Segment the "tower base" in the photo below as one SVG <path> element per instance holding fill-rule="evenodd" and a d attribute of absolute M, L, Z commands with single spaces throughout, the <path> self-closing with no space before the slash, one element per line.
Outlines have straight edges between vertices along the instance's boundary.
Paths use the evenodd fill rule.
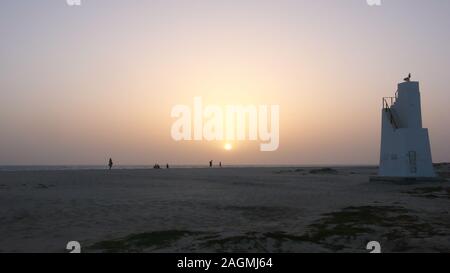
<path fill-rule="evenodd" d="M 445 182 L 448 181 L 444 178 L 436 176 L 434 177 L 399 177 L 379 176 L 371 176 L 369 179 L 370 182 L 392 182 L 402 184 L 418 183 L 425 182 Z"/>

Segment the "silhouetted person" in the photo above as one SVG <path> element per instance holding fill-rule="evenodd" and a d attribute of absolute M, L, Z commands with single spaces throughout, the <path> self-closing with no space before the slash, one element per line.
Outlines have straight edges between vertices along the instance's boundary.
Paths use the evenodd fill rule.
<path fill-rule="evenodd" d="M 210 169 L 213 165 L 213 160 L 210 160 L 209 165 Z"/>
<path fill-rule="evenodd" d="M 169 168 L 169 164 L 167 162 L 166 167 L 168 170 Z"/>
<path fill-rule="evenodd" d="M 110 170 L 111 170 L 113 166 L 113 162 L 111 158 L 110 157 L 108 165 Z"/>
<path fill-rule="evenodd" d="M 219 163 L 219 167 L 221 168 L 222 167 L 222 163 L 220 161 Z"/>
<path fill-rule="evenodd" d="M 403 80 L 406 82 L 410 82 L 411 78 L 411 73 L 409 73 L 408 77 Z"/>
<path fill-rule="evenodd" d="M 160 165 L 159 164 L 155 164 L 154 167 L 154 169 L 160 169 Z"/>

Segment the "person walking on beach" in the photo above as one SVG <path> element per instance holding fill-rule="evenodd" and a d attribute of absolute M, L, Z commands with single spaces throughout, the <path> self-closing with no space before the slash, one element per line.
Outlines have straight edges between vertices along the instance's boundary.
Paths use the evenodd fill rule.
<path fill-rule="evenodd" d="M 169 169 L 169 164 L 167 162 L 166 167 L 166 169 Z"/>
<path fill-rule="evenodd" d="M 221 169 L 222 165 L 222 162 L 219 162 L 219 166 Z"/>
<path fill-rule="evenodd" d="M 213 160 L 210 160 L 209 165 L 210 169 L 213 165 Z"/>
<path fill-rule="evenodd" d="M 111 157 L 109 160 L 108 167 L 109 165 L 109 170 L 111 170 L 113 166 L 113 162 Z"/>

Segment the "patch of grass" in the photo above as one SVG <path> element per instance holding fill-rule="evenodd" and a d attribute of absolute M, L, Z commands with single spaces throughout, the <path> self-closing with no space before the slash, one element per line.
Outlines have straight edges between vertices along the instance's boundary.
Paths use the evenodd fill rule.
<path fill-rule="evenodd" d="M 132 234 L 124 238 L 117 239 L 113 240 L 109 240 L 98 242 L 92 245 L 89 249 L 97 250 L 105 252 L 140 252 L 147 248 L 152 248 L 156 249 L 168 246 L 173 243 L 185 236 L 198 235 L 202 233 L 180 230 L 168 230 L 166 231 L 158 231 L 136 234 Z"/>
<path fill-rule="evenodd" d="M 302 173 L 306 171 L 303 169 L 298 168 L 296 169 L 282 170 L 274 171 L 275 174 L 293 173 Z"/>
<path fill-rule="evenodd" d="M 383 222 L 389 218 L 389 214 L 396 213 L 403 213 L 408 211 L 402 207 L 394 206 L 365 206 L 355 207 L 351 206 L 353 207 L 348 207 L 338 212 L 336 212 L 325 214 L 328 218 L 327 222 L 331 223 L 342 224 L 349 224 L 347 223 L 360 224 L 375 225 Z"/>
<path fill-rule="evenodd" d="M 254 233 L 250 232 L 244 235 L 210 240 L 202 245 L 206 247 L 221 251 L 264 251 L 269 239 L 273 240 L 272 244 L 281 248 L 284 242 L 290 242 L 296 244 L 311 243 L 320 245 L 334 251 L 339 251 L 347 248 L 350 240 L 361 240 L 369 236 L 391 240 L 407 241 L 408 238 L 425 238 L 435 233 L 431 224 L 425 223 L 420 223 L 418 217 L 409 214 L 407 209 L 397 206 L 361 206 L 359 207 L 348 207 L 336 212 L 327 213 L 320 219 L 308 226 L 308 230 L 303 234 L 292 234 L 281 231 L 277 231 L 262 233 Z"/>
<path fill-rule="evenodd" d="M 333 251 L 346 251 L 350 248 L 355 248 L 355 245 L 365 244 L 370 238 L 376 238 L 385 244 L 388 251 L 400 252 L 417 249 L 417 243 L 410 239 L 432 238 L 436 236 L 444 237 L 449 235 L 450 226 L 439 219 L 429 219 L 425 221 L 411 211 L 399 206 L 382 206 L 374 205 L 370 206 L 348 207 L 338 211 L 324 214 L 322 218 L 309 225 L 305 233 L 292 234 L 283 231 L 259 232 L 246 232 L 227 237 L 223 232 L 197 232 L 182 230 L 175 230 L 159 231 L 135 234 L 114 240 L 101 241 L 91 246 L 90 249 L 105 252 L 135 252 L 152 251 L 178 244 L 180 239 L 188 236 L 193 237 L 193 242 L 189 241 L 195 249 L 222 252 L 265 252 L 277 249 L 281 251 L 286 248 L 290 249 L 307 244 L 315 244 Z M 364 250 L 364 245 L 357 249 Z M 250 209 L 254 213 L 254 208 Z"/>
<path fill-rule="evenodd" d="M 202 247 L 212 248 L 216 251 L 223 252 L 268 252 L 265 246 L 265 238 L 260 233 L 252 232 L 248 232 L 243 235 L 234 236 L 218 239 L 209 240 L 206 242 L 202 243 Z"/>
<path fill-rule="evenodd" d="M 384 222 L 389 211 L 396 211 L 401 210 L 397 207 L 385 207 L 364 206 L 360 207 L 351 207 L 345 208 L 341 211 L 324 214 L 324 218 L 309 226 L 310 231 L 304 236 L 306 240 L 319 243 L 326 240 L 328 238 L 335 236 L 349 238 L 355 237 L 359 234 L 374 232 L 368 225 L 376 225 Z"/>
<path fill-rule="evenodd" d="M 450 199 L 450 187 L 437 186 L 433 187 L 426 187 L 416 188 L 412 190 L 405 192 L 419 197 L 423 197 L 431 199 L 437 199 L 435 198 L 445 197 Z"/>
<path fill-rule="evenodd" d="M 317 224 L 310 227 L 314 228 L 314 231 L 302 237 L 305 241 L 320 242 L 324 241 L 328 238 L 335 236 L 342 237 L 348 239 L 355 237 L 360 234 L 369 233 L 374 231 L 373 229 L 366 227 L 359 227 L 352 225 L 344 225 L 328 226 L 325 224 Z"/>
<path fill-rule="evenodd" d="M 255 238 L 251 234 L 246 235 L 234 236 L 229 237 L 220 239 L 216 239 L 210 240 L 205 243 L 205 245 L 210 246 L 218 245 L 222 247 L 228 244 L 238 244 L 245 240 L 255 240 Z"/>
<path fill-rule="evenodd" d="M 397 220 L 406 219 L 407 215 L 404 215 L 399 218 L 398 214 L 404 213 L 407 211 L 401 207 L 389 206 L 363 206 L 359 207 L 347 207 L 340 211 L 324 214 L 325 217 L 317 221 L 309 226 L 309 231 L 302 236 L 300 240 L 308 241 L 314 243 L 325 245 L 331 249 L 336 250 L 342 249 L 345 245 L 337 243 L 353 239 L 364 234 L 370 234 L 376 232 L 374 227 L 387 226 L 393 225 Z"/>
<path fill-rule="evenodd" d="M 349 207 L 337 212 L 324 214 L 325 217 L 317 221 L 309 226 L 309 231 L 298 239 L 326 246 L 335 251 L 342 249 L 347 245 L 349 240 L 367 240 L 368 236 L 383 239 L 390 242 L 395 242 L 391 251 L 403 251 L 411 249 L 410 242 L 412 238 L 430 238 L 436 236 L 447 236 L 448 232 L 439 228 L 443 224 L 435 223 L 421 222 L 418 216 L 413 215 L 405 208 L 394 206 L 363 206 L 359 207 Z"/>

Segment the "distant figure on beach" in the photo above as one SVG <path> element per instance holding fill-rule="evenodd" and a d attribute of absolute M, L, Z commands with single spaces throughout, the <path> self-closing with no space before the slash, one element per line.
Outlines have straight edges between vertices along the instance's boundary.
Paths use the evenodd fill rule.
<path fill-rule="evenodd" d="M 156 169 L 160 169 L 161 168 L 159 164 L 156 163 L 153 168 Z"/>
<path fill-rule="evenodd" d="M 213 165 L 213 160 L 210 160 L 209 165 L 210 169 Z"/>
<path fill-rule="evenodd" d="M 222 165 L 222 162 L 219 162 L 219 166 L 221 169 Z"/>
<path fill-rule="evenodd" d="M 408 77 L 403 80 L 406 82 L 410 82 L 411 78 L 411 73 L 409 73 Z"/>
<path fill-rule="evenodd" d="M 111 170 L 113 166 L 113 162 L 111 157 L 109 160 L 108 167 L 109 165 L 109 170 Z"/>
<path fill-rule="evenodd" d="M 169 169 L 169 164 L 167 162 L 166 167 L 166 169 Z"/>

